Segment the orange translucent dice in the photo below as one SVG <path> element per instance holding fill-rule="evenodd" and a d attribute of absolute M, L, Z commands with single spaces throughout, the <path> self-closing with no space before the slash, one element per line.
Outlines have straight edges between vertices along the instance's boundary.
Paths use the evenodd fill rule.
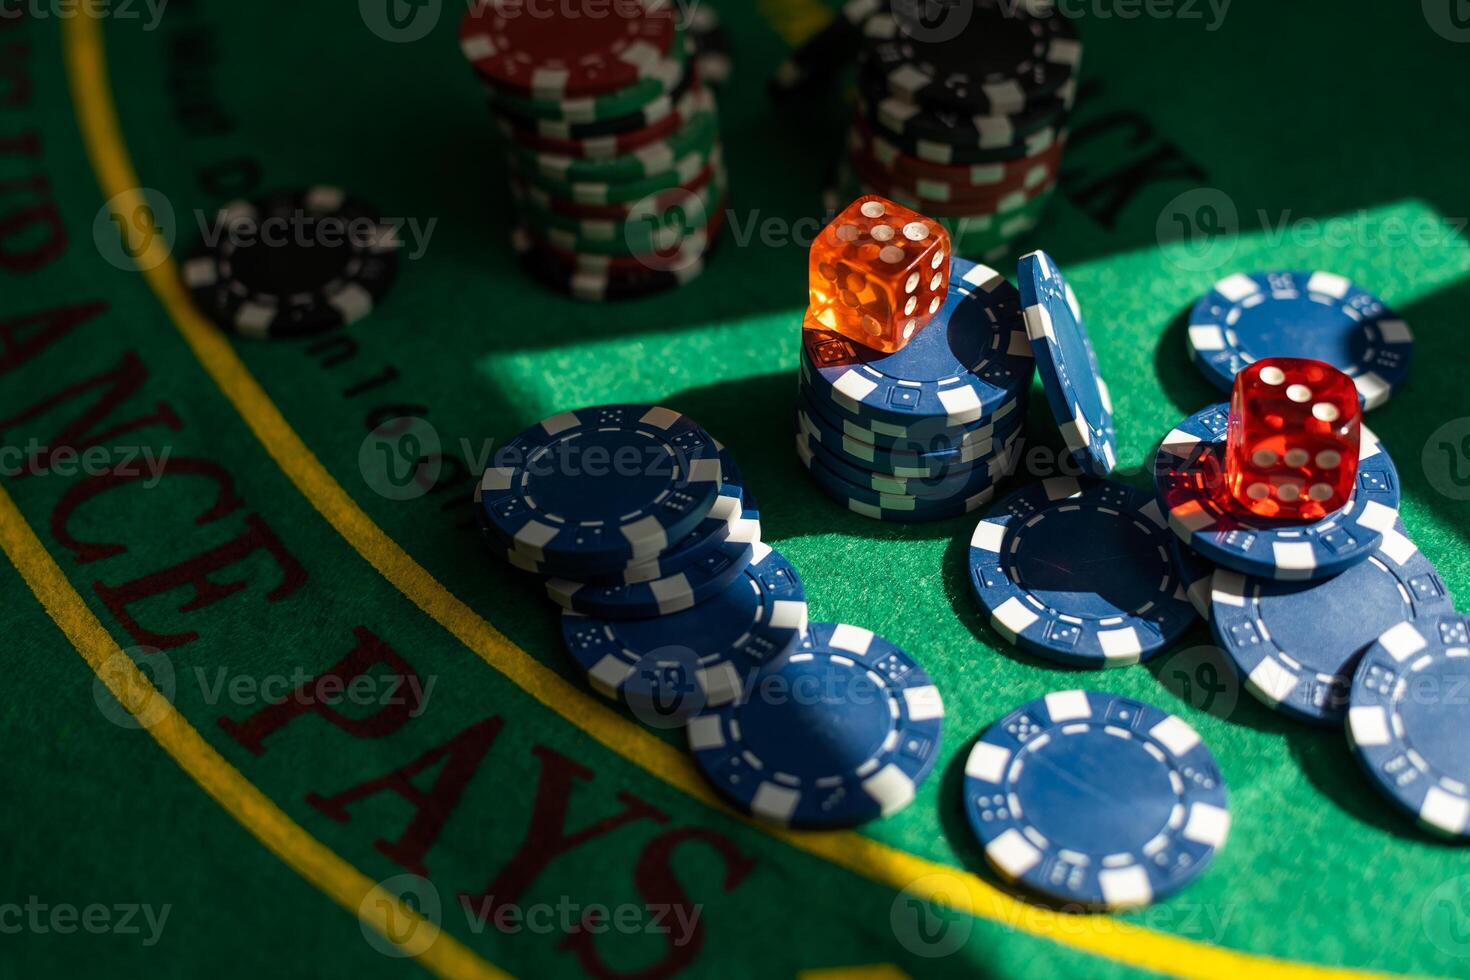
<path fill-rule="evenodd" d="M 888 354 L 901 349 L 942 307 L 948 291 L 951 250 L 949 233 L 934 220 L 880 197 L 871 195 L 856 199 L 819 233 L 809 252 L 809 317 L 824 328 Z"/>
<path fill-rule="evenodd" d="M 1315 521 L 1347 504 L 1353 491 L 1359 457 L 1361 413 L 1357 390 L 1350 377 L 1328 364 L 1313 359 L 1266 358 L 1248 365 L 1235 376 L 1229 412 L 1226 452 L 1226 485 L 1233 499 L 1243 510 L 1263 517 Z"/>

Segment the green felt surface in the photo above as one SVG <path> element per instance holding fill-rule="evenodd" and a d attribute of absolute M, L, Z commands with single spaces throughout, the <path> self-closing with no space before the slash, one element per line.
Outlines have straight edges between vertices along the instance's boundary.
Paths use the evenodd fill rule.
<path fill-rule="evenodd" d="M 656 401 L 692 414 L 731 448 L 760 500 L 764 535 L 801 570 L 814 619 L 856 622 L 920 657 L 944 694 L 947 732 L 938 768 L 910 807 L 862 834 L 1007 890 L 985 864 L 959 806 L 963 759 L 975 734 L 1017 704 L 1057 689 L 1091 685 L 1178 712 L 1209 742 L 1230 784 L 1233 833 L 1212 868 L 1181 896 L 1119 919 L 1225 950 L 1330 967 L 1464 976 L 1470 951 L 1453 940 L 1465 851 L 1422 834 L 1378 797 L 1357 770 L 1341 732 L 1304 728 L 1268 711 L 1230 680 L 1203 627 L 1153 664 L 1101 673 L 1064 672 L 1009 648 L 987 625 L 966 584 L 965 547 L 973 520 L 887 526 L 842 512 L 806 481 L 790 439 L 806 256 L 800 233 L 816 229 L 823 181 L 843 135 L 841 116 L 772 106 L 762 89 L 804 7 L 720 5 L 737 53 L 735 81 L 720 103 L 732 188 L 731 232 L 707 274 L 685 289 L 647 302 L 598 308 L 554 297 L 524 281 L 506 244 L 509 207 L 482 102 L 457 50 L 451 7 L 424 40 L 394 44 L 373 36 L 353 8 L 176 3 L 155 30 L 119 18 L 102 28 L 123 141 L 141 182 L 171 202 L 185 246 L 195 217 L 234 193 L 330 180 L 433 229 L 381 309 L 349 332 L 356 348 L 342 361 L 307 343 L 239 343 L 236 352 L 293 429 L 371 520 L 438 581 L 549 670 L 583 684 L 561 649 L 557 618 L 534 584 L 484 557 L 466 523 L 467 471 L 448 466 L 436 492 L 402 503 L 373 493 L 358 454 L 376 418 L 424 414 L 450 456 L 468 462 L 549 412 L 598 402 Z M 414 812 L 402 796 L 374 795 L 338 823 L 307 802 L 384 775 L 487 717 L 506 722 L 424 858 L 441 897 L 484 890 L 528 845 L 536 794 L 557 767 L 576 763 L 566 821 L 580 829 L 641 801 L 663 815 L 620 826 L 536 868 L 517 898 L 526 905 L 651 903 L 650 877 L 700 907 L 699 941 L 679 946 L 654 933 L 604 933 L 591 944 L 609 972 L 676 967 L 694 976 L 791 975 L 799 970 L 890 963 L 912 976 L 1133 975 L 1138 969 L 1074 949 L 1108 923 L 1061 920 L 1041 939 L 989 918 L 959 919 L 969 938 L 942 958 L 896 919 L 897 890 L 796 849 L 652 777 L 546 708 L 474 654 L 394 587 L 323 519 L 204 370 L 143 278 L 107 263 L 94 226 L 104 199 L 71 104 L 60 22 L 42 17 L 0 31 L 24 49 L 31 94 L 0 109 L 1 132 L 36 131 L 44 150 L 0 175 L 45 173 L 67 242 L 45 261 L 0 271 L 0 321 L 95 298 L 106 310 L 44 352 L 0 374 L 0 416 L 6 446 L 54 438 L 84 402 L 45 403 L 49 395 L 136 356 L 147 377 L 113 412 L 128 419 L 166 402 L 181 421 L 112 438 L 219 464 L 243 506 L 216 522 L 194 523 L 214 499 L 214 485 L 186 476 L 111 493 L 77 509 L 64 529 L 79 539 L 124 542 L 126 552 L 83 564 L 64 545 L 55 517 L 78 477 L 5 477 L 2 484 L 85 601 L 124 648 L 135 643 L 98 591 L 174 565 L 265 521 L 305 570 L 303 587 L 273 602 L 279 567 L 258 555 L 215 576 L 244 588 L 195 611 L 187 589 L 146 599 L 129 612 L 155 629 L 199 634 L 169 653 L 181 715 L 293 820 L 374 880 L 404 872 L 375 842 L 401 836 Z M 1232 6 L 1217 29 L 1184 17 L 1083 17 L 1086 78 L 1059 195 L 1023 248 L 1043 246 L 1061 262 L 1082 304 L 1115 402 L 1123 479 L 1137 484 L 1159 438 L 1189 412 L 1220 398 L 1187 361 L 1183 316 L 1195 298 L 1224 272 L 1270 268 L 1330 268 L 1378 292 L 1415 327 L 1417 359 L 1407 387 L 1367 420 L 1399 464 L 1405 525 L 1457 596 L 1470 596 L 1470 509 L 1442 464 L 1435 430 L 1470 413 L 1460 373 L 1470 257 L 1463 236 L 1467 45 L 1438 36 L 1417 6 L 1353 4 Z M 113 975 L 405 976 L 417 968 L 369 947 L 354 919 L 262 848 L 142 734 L 112 725 L 96 705 L 90 673 L 8 564 L 0 570 L 0 629 L 13 638 L 10 696 L 1 712 L 6 852 L 0 902 L 171 904 L 161 941 L 28 930 L 0 935 L 0 973 L 32 976 L 105 967 Z M 355 628 L 380 635 L 436 685 L 425 711 L 388 738 L 357 738 L 315 716 L 289 725 L 254 756 L 224 734 L 218 719 L 247 717 L 261 702 L 211 693 L 217 679 L 319 672 L 351 649 Z M 503 934 L 446 917 L 451 933 L 486 960 L 519 975 L 596 972 L 565 930 Z M 1039 396 L 1027 422 L 1032 445 L 1057 444 Z M 1160 244 L 1185 218 L 1224 230 Z M 684 833 L 662 875 L 658 857 L 671 832 Z"/>

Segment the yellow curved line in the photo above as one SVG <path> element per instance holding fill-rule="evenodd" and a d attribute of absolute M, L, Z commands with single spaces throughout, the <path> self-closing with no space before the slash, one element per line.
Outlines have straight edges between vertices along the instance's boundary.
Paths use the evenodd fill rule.
<path fill-rule="evenodd" d="M 854 832 L 803 833 L 777 828 L 733 815 L 703 783 L 687 754 L 660 740 L 534 660 L 438 582 L 364 513 L 303 442 L 241 361 L 224 335 L 198 313 L 180 282 L 177 268 L 161 243 L 153 239 L 137 253 L 144 276 L 199 361 L 286 476 L 338 534 L 399 591 L 479 657 L 556 714 L 630 762 L 683 793 L 796 848 L 880 884 L 1087 953 L 1163 974 L 1232 980 L 1249 970 L 1262 979 L 1368 975 L 1240 952 L 1141 928 L 1106 916 L 1059 915 L 1015 899 L 974 874 L 913 855 Z M 126 215 L 145 205 L 118 124 L 106 76 L 99 28 L 92 18 L 80 16 L 64 22 L 70 78 L 84 142 L 104 192 L 116 211 Z"/>
<path fill-rule="evenodd" d="M 185 772 L 248 832 L 303 878 L 435 974 L 447 978 L 474 977 L 496 980 L 509 976 L 490 965 L 310 835 L 211 746 L 113 640 L 45 548 L 7 492 L 0 487 L 0 547 L 64 635 L 111 692 Z"/>

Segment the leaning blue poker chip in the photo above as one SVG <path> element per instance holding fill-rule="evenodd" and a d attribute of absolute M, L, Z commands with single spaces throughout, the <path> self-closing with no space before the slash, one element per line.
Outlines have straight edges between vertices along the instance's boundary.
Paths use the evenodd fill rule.
<path fill-rule="evenodd" d="M 1025 337 L 1016 290 L 996 270 L 958 258 L 952 258 L 948 296 L 935 317 L 900 350 L 889 355 L 867 348 L 833 332 L 803 329 L 804 352 L 815 370 L 810 373 L 810 393 L 816 399 L 825 399 L 854 417 L 908 427 L 925 420 L 957 429 L 995 413 L 1030 385 L 1033 368 L 1031 351 Z"/>
<path fill-rule="evenodd" d="M 1322 724 L 1340 724 L 1345 716 L 1352 677 L 1360 655 L 1383 632 L 1396 624 L 1440 611 L 1453 611 L 1445 585 L 1431 562 L 1417 550 L 1401 522 L 1384 532 L 1377 552 L 1333 578 L 1303 583 L 1254 578 L 1223 568 L 1213 578 L 1212 598 L 1213 626 L 1216 639 L 1238 669 L 1249 691 L 1268 706 L 1298 719 Z"/>
<path fill-rule="evenodd" d="M 847 827 L 897 812 L 909 803 L 935 763 L 942 736 L 943 703 L 937 688 L 919 664 L 895 645 L 865 629 L 843 624 L 811 623 L 805 637 L 789 653 L 763 666 L 751 676 L 744 699 L 694 715 L 685 729 L 697 766 L 718 792 L 743 812 L 778 824 L 812 828 Z"/>
<path fill-rule="evenodd" d="M 1363 655 L 1352 680 L 1347 729 L 1349 743 L 1374 784 L 1393 802 L 1435 833 L 1458 838 L 1470 837 L 1470 745 L 1470 701 L 1463 695 L 1470 656 L 1470 617 L 1449 611 L 1395 624 L 1378 637 Z"/>
<path fill-rule="evenodd" d="M 1231 504 L 1224 484 L 1228 405 L 1222 403 L 1203 409 L 1185 420 L 1165 437 L 1156 455 L 1154 475 L 1158 498 L 1168 513 L 1169 525 L 1183 542 L 1213 563 L 1256 577 L 1302 581 L 1330 577 L 1365 559 L 1379 547 L 1382 534 L 1394 527 L 1401 498 L 1398 474 L 1389 455 L 1366 425 L 1361 428 L 1359 465 L 1353 495 L 1345 506 L 1315 522 L 1267 519 L 1238 513 Z"/>
<path fill-rule="evenodd" d="M 740 696 L 747 676 L 757 667 L 784 654 L 797 642 L 807 626 L 807 605 L 802 583 L 794 567 L 778 551 L 757 543 L 753 560 L 733 584 L 694 608 L 660 617 L 628 620 L 602 619 L 564 611 L 562 625 L 565 647 L 599 693 L 620 700 L 639 712 L 677 721 L 699 711 L 728 704 Z"/>
<path fill-rule="evenodd" d="M 1011 642 L 1057 663 L 1090 668 L 1121 666 L 1152 658 L 1185 633 L 1197 619 L 1170 552 L 1170 534 L 1159 506 L 1150 494 L 1118 483 L 1054 478 L 1026 486 L 1010 495 L 977 525 L 970 539 L 969 570 L 972 587 L 995 629 Z"/>
<path fill-rule="evenodd" d="M 1383 404 L 1406 378 L 1413 352 L 1413 336 L 1408 324 L 1373 295 L 1342 276 L 1327 272 L 1277 271 L 1231 275 L 1221 280 L 1197 302 L 1190 316 L 1187 340 L 1192 359 L 1210 381 L 1226 393 L 1231 392 L 1236 373 L 1260 358 L 1283 356 L 1314 359 L 1331 364 L 1352 378 L 1366 411 Z"/>
<path fill-rule="evenodd" d="M 1038 250 L 1022 257 L 1018 264 L 1018 285 L 1023 307 L 1024 320 L 1044 392 L 1072 459 L 1088 474 L 1100 477 L 1108 475 L 1116 465 L 1117 445 L 1109 390 L 1102 376 L 1074 293 L 1051 257 Z"/>
<path fill-rule="evenodd" d="M 990 726 L 975 743 L 965 763 L 964 804 L 971 827 L 993 867 L 1006 878 L 1060 902 L 1115 909 L 1139 907 L 1178 891 L 1199 876 L 1226 841 L 1230 826 L 1226 783 L 1215 759 L 1196 731 L 1181 719 L 1148 704 L 1100 691 L 1066 690 L 1027 703 Z"/>
<path fill-rule="evenodd" d="M 557 414 L 524 431 L 499 451 L 479 482 L 479 502 L 489 528 L 531 560 L 604 571 L 621 564 L 658 555 L 693 531 L 712 506 L 722 484 L 717 442 L 698 424 L 670 408 L 622 403 Z"/>
<path fill-rule="evenodd" d="M 662 616 L 690 608 L 717 594 L 738 578 L 754 557 L 753 546 L 759 543 L 760 525 L 758 521 L 737 522 L 726 539 L 683 570 L 664 578 L 632 583 L 600 585 L 560 578 L 548 579 L 545 584 L 547 597 L 563 608 L 606 618 L 624 619 Z"/>

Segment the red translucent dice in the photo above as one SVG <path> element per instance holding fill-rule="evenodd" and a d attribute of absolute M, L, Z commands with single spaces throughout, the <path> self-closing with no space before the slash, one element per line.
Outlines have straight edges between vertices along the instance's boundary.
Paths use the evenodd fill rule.
<path fill-rule="evenodd" d="M 823 327 L 867 346 L 890 354 L 898 350 L 941 309 L 948 292 L 951 250 L 949 234 L 938 222 L 874 194 L 856 199 L 819 233 L 809 252 L 809 317 Z"/>
<path fill-rule="evenodd" d="M 1315 521 L 1347 504 L 1353 490 L 1359 456 L 1361 412 L 1356 388 L 1349 377 L 1332 366 L 1316 360 L 1279 357 L 1259 360 L 1242 369 L 1235 377 L 1229 412 L 1226 454 L 1226 486 L 1236 505 L 1261 517 Z"/>

